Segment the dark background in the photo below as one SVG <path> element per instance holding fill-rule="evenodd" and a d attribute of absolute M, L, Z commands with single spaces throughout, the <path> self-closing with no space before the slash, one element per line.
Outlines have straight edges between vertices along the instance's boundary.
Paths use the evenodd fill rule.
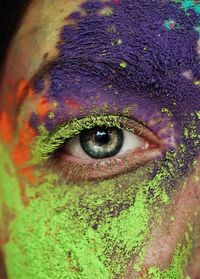
<path fill-rule="evenodd" d="M 6 51 L 9 43 L 12 37 L 15 33 L 26 10 L 31 0 L 0 0 L 0 67 L 2 67 L 6 55 Z"/>

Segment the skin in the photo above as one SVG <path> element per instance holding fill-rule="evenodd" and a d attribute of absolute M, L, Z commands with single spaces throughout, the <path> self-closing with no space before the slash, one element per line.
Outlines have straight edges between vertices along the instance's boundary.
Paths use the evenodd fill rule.
<path fill-rule="evenodd" d="M 199 169 L 200 159 L 198 155 L 199 146 L 199 134 L 200 104 L 191 98 L 187 102 L 178 102 L 175 95 L 168 97 L 159 103 L 155 98 L 148 99 L 149 93 L 115 88 L 115 82 L 108 87 L 100 83 L 91 88 L 82 83 L 80 93 L 72 93 L 70 89 L 62 88 L 65 92 L 60 97 L 49 96 L 53 79 L 48 73 L 42 78 L 44 82 L 38 93 L 34 82 L 39 77 L 34 74 L 46 63 L 59 58 L 63 27 L 76 24 L 76 20 L 67 18 L 73 12 L 80 11 L 85 18 L 90 17 L 81 6 L 85 1 L 55 0 L 35 0 L 31 4 L 20 26 L 9 47 L 1 84 L 0 124 L 1 146 L 0 184 L 1 196 L 1 232 L 1 250 L 6 268 L 7 278 L 15 279 L 44 278 L 173 278 L 198 278 L 200 274 L 200 208 Z M 142 151 L 118 158 L 118 163 L 109 170 L 108 161 L 99 162 L 99 170 L 80 169 L 75 165 L 70 165 L 75 171 L 70 175 L 66 174 L 65 156 L 61 153 L 55 161 L 44 157 L 46 146 L 52 148 L 48 140 L 54 130 L 61 131 L 58 137 L 64 134 L 58 127 L 68 127 L 69 120 L 84 118 L 91 120 L 90 114 L 97 115 L 120 115 L 134 119 L 152 131 L 155 145 L 143 155 Z M 183 80 L 195 85 L 199 94 L 198 80 L 190 69 L 186 68 L 182 72 Z M 108 126 L 117 125 L 118 119 L 107 120 Z M 105 119 L 96 117 L 96 125 L 100 126 Z M 191 52 L 198 53 L 198 40 Z M 39 120 L 31 124 L 33 113 Z M 123 60 L 119 66 L 124 69 L 127 63 Z M 132 131 L 130 125 L 124 123 L 124 127 Z M 170 27 L 173 22 L 166 22 L 166 29 Z M 47 119 L 52 120 L 50 127 L 46 125 Z M 62 44 L 68 44 L 63 38 Z M 95 178 L 90 176 L 95 171 Z M 64 97 L 65 105 L 61 106 Z M 114 5 L 120 5 L 117 0 Z M 87 93 L 93 89 L 93 94 Z"/>

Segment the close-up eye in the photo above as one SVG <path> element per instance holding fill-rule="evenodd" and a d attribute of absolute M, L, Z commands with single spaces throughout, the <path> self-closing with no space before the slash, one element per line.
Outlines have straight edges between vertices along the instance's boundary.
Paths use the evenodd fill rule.
<path fill-rule="evenodd" d="M 127 151 L 140 148 L 147 149 L 149 144 L 145 139 L 124 129 L 120 129 L 115 127 L 96 127 L 89 130 L 84 130 L 80 132 L 80 134 L 68 140 L 64 146 L 64 151 L 69 154 L 79 158 L 86 158 L 101 159 L 111 157 L 122 154 Z"/>
<path fill-rule="evenodd" d="M 98 179 L 99 178 L 108 178 L 129 171 L 154 159 L 161 155 L 163 150 L 163 145 L 161 140 L 157 135 L 144 125 L 130 118 L 119 116 L 115 116 L 101 115 L 82 118 L 73 120 L 64 125 L 55 132 L 48 136 L 44 143 L 40 144 L 42 152 L 41 157 L 46 159 L 48 166 L 52 167 L 57 172 L 61 172 L 67 180 L 77 181 Z"/>

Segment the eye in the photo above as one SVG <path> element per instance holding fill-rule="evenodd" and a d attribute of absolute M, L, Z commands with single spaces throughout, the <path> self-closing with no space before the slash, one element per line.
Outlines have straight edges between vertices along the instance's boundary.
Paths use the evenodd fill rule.
<path fill-rule="evenodd" d="M 67 141 L 64 146 L 64 151 L 69 154 L 79 158 L 85 158 L 102 159 L 122 154 L 127 151 L 132 150 L 139 148 L 147 149 L 149 145 L 147 141 L 143 138 L 137 135 L 127 131 L 126 129 L 121 129 L 113 127 L 97 127 L 87 130 L 83 130 L 80 134 L 68 140 Z"/>
<path fill-rule="evenodd" d="M 43 132 L 43 135 L 39 136 L 36 144 L 37 148 L 33 153 L 37 155 L 34 159 L 37 165 L 42 162 L 49 169 L 51 169 L 57 173 L 64 179 L 68 181 L 79 181 L 101 179 L 107 178 L 130 171 L 137 167 L 145 164 L 161 156 L 164 149 L 164 145 L 161 139 L 156 135 L 146 126 L 132 119 L 126 117 L 113 115 L 102 115 L 96 116 L 92 115 L 81 119 L 75 119 L 66 123 L 54 132 L 50 134 L 47 132 Z"/>

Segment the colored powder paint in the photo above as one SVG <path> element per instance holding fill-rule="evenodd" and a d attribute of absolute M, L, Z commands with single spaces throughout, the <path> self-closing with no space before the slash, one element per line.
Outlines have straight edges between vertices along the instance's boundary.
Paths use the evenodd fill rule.
<path fill-rule="evenodd" d="M 35 113 L 32 113 L 30 117 L 29 122 L 30 127 L 34 128 L 35 129 L 39 126 L 41 122 L 41 118 Z"/>
<path fill-rule="evenodd" d="M 14 124 L 13 122 L 8 115 L 8 113 L 4 110 L 0 112 L 0 130 L 1 140 L 5 143 L 12 143 L 14 134 Z"/>
<path fill-rule="evenodd" d="M 34 90 L 36 93 L 42 91 L 44 88 L 44 83 L 43 79 L 39 78 L 37 78 L 34 80 L 34 84 L 33 87 L 34 85 Z M 44 58 L 46 58 L 48 54 L 46 54 Z"/>
<path fill-rule="evenodd" d="M 107 7 L 112 9 L 112 15 L 99 15 L 103 4 L 96 1 L 87 2 L 81 6 L 86 11 L 87 15 L 77 19 L 76 26 L 70 25 L 66 25 L 62 30 L 60 43 L 58 43 L 58 48 L 59 54 L 48 72 L 50 77 L 51 85 L 48 91 L 48 95 L 62 103 L 66 97 L 71 98 L 75 95 L 83 104 L 85 96 L 80 93 L 82 87 L 88 85 L 92 88 L 99 84 L 106 88 L 109 81 L 113 81 L 113 88 L 124 90 L 134 91 L 134 94 L 142 94 L 146 100 L 151 99 L 161 104 L 165 103 L 169 107 L 175 110 L 173 103 L 177 103 L 176 109 L 178 114 L 178 109 L 182 103 L 190 103 L 186 101 L 193 99 L 192 106 L 186 106 L 184 109 L 190 111 L 195 110 L 199 103 L 199 90 L 194 86 L 193 82 L 184 78 L 181 73 L 189 69 L 192 71 L 194 80 L 198 80 L 200 67 L 196 52 L 196 47 L 199 36 L 194 27 L 198 25 L 199 19 L 198 14 L 191 10 L 189 18 L 186 14 L 180 3 L 173 3 L 169 1 L 162 2 L 158 1 L 141 1 L 140 3 L 126 0 L 118 5 L 112 2 L 107 2 L 103 3 L 104 10 Z M 171 29 L 167 29 L 164 25 L 166 18 L 173 18 L 176 28 Z M 81 46 L 78 48 L 74 47 L 77 45 Z M 124 105 L 122 101 L 121 106 Z"/>
<path fill-rule="evenodd" d="M 165 20 L 165 27 L 168 29 L 178 28 L 179 26 L 174 22 L 175 21 L 171 19 L 169 20 Z"/>
<path fill-rule="evenodd" d="M 34 88 L 30 87 L 28 89 L 28 97 L 32 99 L 34 99 L 34 96 L 33 89 Z"/>
<path fill-rule="evenodd" d="M 41 97 L 38 102 L 37 107 L 37 112 L 39 117 L 42 117 L 46 115 L 50 110 L 51 109 L 51 105 L 47 97 Z"/>
<path fill-rule="evenodd" d="M 200 9 L 199 2 L 198 0 L 173 0 L 174 2 L 178 2 L 180 3 L 182 8 L 183 8 L 187 15 L 188 16 L 190 16 L 190 12 L 194 12 L 191 10 L 194 10 L 198 13 L 200 13 Z"/>
<path fill-rule="evenodd" d="M 123 68 L 125 68 L 127 64 L 126 62 L 122 62 L 121 64 L 120 62 L 120 66 Z"/>
<path fill-rule="evenodd" d="M 26 81 L 23 79 L 21 79 L 18 83 L 17 87 L 16 96 L 16 100 L 17 104 L 20 104 L 24 98 L 26 93 L 26 89 L 25 91 L 27 85 Z"/>
<path fill-rule="evenodd" d="M 81 107 L 81 104 L 77 101 L 79 100 L 73 99 L 66 99 L 65 102 L 67 105 L 67 110 L 72 111 L 70 112 L 79 111 Z"/>
<path fill-rule="evenodd" d="M 198 80 L 200 67 L 196 52 L 196 47 L 199 37 L 194 28 L 199 22 L 199 16 L 194 10 L 190 10 L 190 17 L 187 16 L 180 3 L 175 4 L 169 1 L 164 2 L 156 1 L 143 1 L 139 2 L 126 0 L 120 3 L 120 7 L 111 2 L 103 4 L 112 8 L 113 12 L 110 16 L 99 16 L 98 12 L 101 10 L 101 5 L 95 4 L 91 11 L 87 10 L 91 3 L 82 6 L 88 14 L 84 16 L 77 22 L 76 27 L 72 25 L 65 25 L 61 33 L 61 40 L 58 46 L 59 53 L 48 73 L 51 83 L 47 93 L 52 98 L 59 104 L 55 112 L 54 121 L 64 123 L 63 115 L 67 112 L 67 106 L 64 105 L 66 98 L 71 99 L 76 97 L 82 105 L 99 90 L 98 83 L 105 89 L 111 85 L 109 95 L 110 103 L 118 103 L 120 108 L 127 107 L 127 100 L 133 104 L 136 96 L 144 96 L 144 102 L 143 106 L 146 110 L 149 106 L 149 100 L 158 103 L 161 107 L 165 104 L 163 111 L 168 111 L 168 116 L 177 119 L 181 122 L 185 119 L 190 120 L 188 113 L 199 108 L 199 90 L 192 81 L 185 79 L 182 73 L 191 68 L 194 79 Z M 190 166 L 191 158 L 197 156 L 199 149 L 194 149 L 193 140 L 184 142 L 185 148 L 189 150 L 188 154 L 184 159 L 180 158 L 182 170 Z M 169 31 L 164 25 L 164 21 L 173 17 L 174 22 L 181 27 Z M 48 117 L 46 121 L 48 130 L 52 130 L 54 125 Z M 125 90 L 131 93 L 125 99 L 122 94 Z M 111 45 L 110 42 L 118 42 L 119 36 L 123 44 L 117 44 Z M 82 47 L 75 48 L 77 44 Z M 85 110 L 90 110 L 86 105 Z M 118 93 L 116 97 L 116 88 Z M 120 93 L 122 96 L 119 100 Z M 135 13 L 133 18 L 133 10 Z"/>
<path fill-rule="evenodd" d="M 51 113 L 47 116 L 51 119 L 53 119 L 55 116 L 55 114 L 53 113 Z"/>
<path fill-rule="evenodd" d="M 35 136 L 35 131 L 28 125 L 30 124 L 25 123 L 19 132 L 19 137 L 17 145 L 14 148 L 12 154 L 12 158 L 14 165 L 18 167 L 30 160 L 31 156 L 31 143 L 32 143 Z"/>
<path fill-rule="evenodd" d="M 69 276 L 69 278 L 85 278 L 89 276 L 92 278 L 109 278 L 109 267 L 110 263 L 117 270 L 113 273 L 124 272 L 125 262 L 119 268 L 119 262 L 122 259 L 112 259 L 113 262 L 106 262 L 106 255 L 115 252 L 121 258 L 121 252 L 125 244 L 126 247 L 126 255 L 125 260 L 129 259 L 132 248 L 132 241 L 137 246 L 136 250 L 141 250 L 140 243 L 145 236 L 144 230 L 148 221 L 148 211 L 143 203 L 146 199 L 141 190 L 135 202 L 135 207 L 126 212 L 121 212 L 113 211 L 116 206 L 115 204 L 114 191 L 115 185 L 112 181 L 102 182 L 99 186 L 102 192 L 102 201 L 98 193 L 93 193 L 89 191 L 88 185 L 82 186 L 86 189 L 84 190 L 76 186 L 72 191 L 68 191 L 67 196 L 63 196 L 63 191 L 66 191 L 64 185 L 61 187 L 52 188 L 52 183 L 55 179 L 55 177 L 48 175 L 48 182 L 39 186 L 39 190 L 44 194 L 39 198 L 33 199 L 28 207 L 21 212 L 11 226 L 13 232 L 12 237 L 18 239 L 21 249 L 11 241 L 6 245 L 6 251 L 8 255 L 7 261 L 8 267 L 18 258 L 18 265 L 12 266 L 10 270 L 10 277 L 17 276 L 21 274 L 22 278 L 30 278 L 37 270 L 38 278 L 42 278 L 46 276 L 52 278 L 62 278 L 62 276 Z M 126 200 L 127 196 L 133 197 L 133 186 L 127 192 L 122 188 L 118 196 L 118 200 L 127 203 L 134 203 L 133 199 Z M 78 206 L 79 195 L 87 189 L 88 193 L 81 202 L 82 206 Z M 41 251 L 37 259 L 41 264 L 36 265 L 34 250 Z M 28 263 L 28 268 L 24 269 L 23 275 L 20 271 L 19 266 L 23 266 L 23 263 Z M 24 258 L 22 251 L 25 250 L 34 251 Z M 133 216 L 140 216 L 141 220 L 136 225 Z M 29 189 L 29 196 L 34 196 L 35 189 Z M 99 207 L 99 212 L 98 221 L 94 209 Z M 117 235 L 120 228 L 124 228 L 119 239 Z M 103 197 L 109 190 L 109 196 L 107 201 Z M 91 228 L 98 222 L 98 226 L 95 230 Z M 94 205 L 98 196 L 98 205 Z M 113 241 L 119 245 L 117 249 Z M 76 218 L 72 218 L 74 213 L 76 213 Z M 116 230 L 109 230 L 112 226 Z M 118 182 L 122 183 L 123 177 Z M 106 206 L 104 202 L 109 202 Z M 43 238 L 46 234 L 45 242 Z M 58 196 L 63 197 L 58 199 Z"/>
<path fill-rule="evenodd" d="M 34 168 L 32 167 L 24 167 L 26 168 L 21 168 L 19 171 L 19 172 L 21 176 L 26 178 L 27 182 L 31 183 L 35 183 L 36 181 L 36 179 L 34 175 Z"/>
<path fill-rule="evenodd" d="M 66 20 L 69 19 L 80 19 L 81 17 L 81 13 L 79 12 L 72 12 L 74 13 L 70 14 L 71 15 L 67 17 Z"/>
<path fill-rule="evenodd" d="M 98 11 L 102 8 L 104 7 L 103 3 L 102 3 L 99 1 L 94 1 L 90 0 L 92 1 L 88 1 L 83 4 L 82 3 L 82 8 L 88 13 L 93 13 Z"/>
<path fill-rule="evenodd" d="M 1 150 L 5 162 L 0 166 L 0 176 L 3 182 L 3 193 L 5 202 L 10 211 L 15 213 L 15 217 L 10 224 L 10 237 L 5 246 L 6 260 L 10 278 L 33 279 L 37 273 L 37 279 L 50 278 L 56 279 L 65 278 L 96 278 L 103 279 L 125 277 L 128 266 L 133 267 L 132 256 L 140 254 L 139 262 L 135 266 L 143 277 L 150 275 L 157 279 L 162 278 L 183 278 L 192 246 L 189 236 L 185 235 L 187 245 L 178 245 L 170 267 L 165 271 L 153 266 L 144 271 L 140 269 L 146 250 L 145 244 L 152 227 L 153 219 L 161 223 L 160 208 L 168 204 L 178 186 L 177 181 L 184 181 L 184 174 L 191 168 L 198 152 L 194 146 L 194 142 L 198 137 L 199 128 L 195 122 L 198 115 L 186 114 L 188 123 L 184 123 L 185 139 L 177 150 L 170 149 L 159 159 L 137 168 L 129 173 L 95 183 L 91 182 L 69 183 L 66 178 L 62 180 L 62 174 L 53 172 L 47 167 L 42 171 L 38 168 L 39 174 L 43 175 L 43 181 L 36 187 L 27 186 L 24 191 L 29 200 L 28 206 L 23 206 L 16 181 L 4 167 L 7 163 L 14 174 L 11 159 Z M 95 1 L 90 1 L 83 6 L 89 14 L 79 25 L 77 29 L 67 26 L 62 30 L 62 44 L 58 45 L 59 56 L 49 73 L 52 82 L 48 94 L 56 100 L 60 109 L 60 102 L 69 105 L 74 92 L 80 92 L 82 84 L 86 83 L 95 88 L 94 83 L 99 82 L 106 86 L 112 81 L 115 86 L 108 88 L 114 92 L 118 88 L 138 89 L 139 95 L 142 88 L 149 97 L 149 88 L 155 99 L 164 104 L 163 112 L 172 117 L 175 113 L 174 102 L 178 108 L 183 99 L 190 99 L 189 106 L 184 108 L 187 112 L 199 106 L 199 102 L 191 103 L 199 93 L 192 82 L 184 80 L 180 74 L 185 69 L 191 68 L 197 80 L 199 68 L 196 59 L 196 54 L 191 53 L 190 49 L 195 49 L 198 36 L 193 27 L 199 19 L 197 15 L 191 12 L 190 19 L 179 9 L 180 5 L 172 5 L 168 0 L 165 4 L 158 1 L 121 1 L 119 10 L 113 2 L 113 14 L 108 17 L 99 17 L 95 14 L 102 6 Z M 28 123 L 20 130 L 18 143 L 12 155 L 15 166 L 25 165 L 31 158 L 30 149 L 35 133 Z M 36 117 L 32 116 L 32 125 L 40 126 L 37 117 L 47 115 L 48 119 L 50 109 L 48 99 L 41 97 Z M 165 15 L 170 18 L 172 14 L 183 29 L 167 30 L 163 24 Z M 20 169 L 28 181 L 34 181 L 31 169 L 25 167 Z M 49 131 L 44 128 L 38 137 L 38 146 L 43 137 L 49 136 Z M 123 43 L 111 45 L 110 41 L 117 42 L 119 34 Z M 106 31 L 115 21 L 115 32 Z M 74 43 L 82 45 L 82 48 L 73 49 Z M 126 68 L 119 65 L 126 59 L 127 63 Z M 36 158 L 41 155 L 41 150 L 37 150 Z M 139 41 L 145 40 L 146 49 Z M 77 61 L 76 57 L 81 58 L 81 63 Z M 94 94 L 91 89 L 87 95 Z M 137 11 L 135 15 L 135 20 L 132 11 Z M 53 118 L 58 118 L 56 112 Z M 76 81 L 77 76 L 80 81 Z"/>
<path fill-rule="evenodd" d="M 59 187 L 55 187 L 57 179 L 56 175 L 48 174 L 44 182 L 36 188 L 31 188 L 27 189 L 27 195 L 32 198 L 28 207 L 20 211 L 20 207 L 17 209 L 16 218 L 11 224 L 12 238 L 18 240 L 17 245 L 14 241 L 10 241 L 6 244 L 7 262 L 10 271 L 9 275 L 11 279 L 20 275 L 22 279 L 29 278 L 37 273 L 38 278 L 60 278 L 64 277 L 75 278 L 113 278 L 126 273 L 126 268 L 134 249 L 134 253 L 145 254 L 145 248 L 141 244 L 147 236 L 149 231 L 148 222 L 151 215 L 147 205 L 153 204 L 158 201 L 162 191 L 159 187 L 161 180 L 158 175 L 151 182 L 146 178 L 152 167 L 147 168 L 140 168 L 134 173 L 105 181 L 100 182 L 97 189 L 90 187 L 90 183 L 82 183 L 81 187 L 71 184 L 59 183 Z M 155 278 L 172 278 L 179 270 L 176 268 L 181 261 L 179 258 L 178 263 L 174 263 L 174 268 L 164 272 L 154 268 L 149 269 L 150 274 L 154 274 Z M 122 184 L 126 181 L 136 181 L 125 189 Z M 155 197 L 150 197 L 148 193 L 150 188 L 154 189 L 155 193 Z M 35 257 L 35 251 L 42 251 L 37 254 L 37 260 Z M 34 198 L 38 190 L 41 195 Z M 24 254 L 23 251 L 29 251 L 29 253 Z M 25 267 L 22 274 L 22 268 L 25 264 Z M 168 275 L 168 277 L 163 277 L 162 274 Z M 118 184 L 118 191 L 116 194 L 116 188 Z M 18 264 L 14 265 L 15 260 Z M 191 249 L 187 247 L 183 249 Z M 78 198 L 82 196 L 81 200 Z"/>
<path fill-rule="evenodd" d="M 43 57 L 44 61 L 48 56 L 48 53 L 45 53 Z M 41 90 L 44 88 L 41 89 L 41 87 L 39 87 L 39 90 Z"/>
<path fill-rule="evenodd" d="M 7 99 L 8 103 L 12 104 L 14 101 L 14 97 L 12 93 L 8 93 L 7 95 Z"/>

